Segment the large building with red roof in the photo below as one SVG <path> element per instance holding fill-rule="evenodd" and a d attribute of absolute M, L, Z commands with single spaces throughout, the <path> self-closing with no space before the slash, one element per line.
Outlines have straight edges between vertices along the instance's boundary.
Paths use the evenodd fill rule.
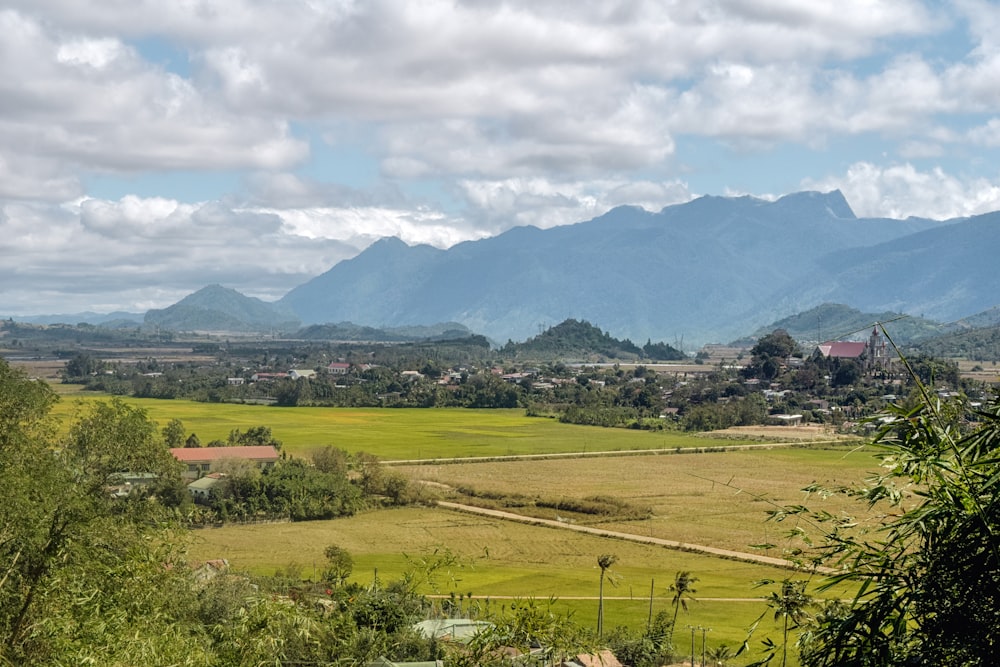
<path fill-rule="evenodd" d="M 867 341 L 828 341 L 817 345 L 817 352 L 826 358 L 855 360 L 861 365 L 863 370 L 868 373 L 889 371 L 890 360 L 885 339 L 875 325 Z"/>
<path fill-rule="evenodd" d="M 223 460 L 236 459 L 251 461 L 261 470 L 273 467 L 280 456 L 274 446 L 251 446 L 172 448 L 171 453 L 176 459 L 187 466 L 185 476 L 191 478 L 198 478 L 208 473 Z"/>

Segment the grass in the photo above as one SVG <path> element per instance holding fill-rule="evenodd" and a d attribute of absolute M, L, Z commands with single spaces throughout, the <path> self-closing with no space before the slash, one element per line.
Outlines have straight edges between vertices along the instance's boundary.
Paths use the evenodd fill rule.
<path fill-rule="evenodd" d="M 525 417 L 523 410 L 419 409 L 282 408 L 270 406 L 200 403 L 191 401 L 124 398 L 128 403 L 141 406 L 161 427 L 174 418 L 182 420 L 186 431 L 196 433 L 203 444 L 216 439 L 224 440 L 233 429 L 245 430 L 254 426 L 268 426 L 290 455 L 305 456 L 311 451 L 329 444 L 352 452 L 363 451 L 375 454 L 384 459 L 419 459 L 461 457 L 488 457 L 523 454 L 548 454 L 570 452 L 618 451 L 663 448 L 707 447 L 733 444 L 733 440 L 718 440 L 673 432 L 653 432 L 600 428 L 563 424 L 553 419 Z M 53 412 L 65 422 L 79 407 L 109 397 L 76 391 L 63 393 L 63 399 Z"/>
<path fill-rule="evenodd" d="M 386 459 L 417 459 L 424 462 L 399 467 L 407 476 L 451 486 L 466 485 L 482 490 L 558 498 L 617 497 L 633 506 L 651 508 L 652 516 L 639 522 L 573 517 L 605 528 L 742 551 L 759 542 L 781 543 L 786 526 L 764 523 L 765 511 L 774 505 L 803 502 L 801 488 L 814 481 L 834 485 L 859 480 L 875 466 L 869 452 L 845 447 L 824 449 L 819 447 L 729 452 L 439 464 L 429 461 L 436 458 L 653 449 L 679 450 L 739 444 L 730 437 L 717 439 L 666 432 L 646 432 L 565 425 L 551 419 L 525 417 L 521 410 L 288 408 L 127 398 L 161 425 L 177 417 L 204 442 L 225 438 L 232 429 L 268 425 L 290 454 L 303 455 L 327 443 L 352 452 L 367 451 Z M 689 569 L 698 579 L 695 605 L 677 621 L 679 636 L 690 626 L 710 627 L 708 646 L 742 644 L 748 627 L 766 608 L 753 581 L 793 576 L 790 571 L 687 552 L 429 508 L 408 508 L 373 512 L 335 521 L 239 526 L 192 531 L 191 559 L 228 558 L 235 569 L 268 575 L 295 565 L 309 579 L 323 566 L 323 549 L 332 543 L 347 549 L 355 559 L 354 580 L 364 583 L 401 577 L 436 550 L 456 553 L 460 563 L 422 586 L 426 594 L 471 593 L 494 604 L 507 597 L 554 598 L 583 625 L 596 625 L 597 555 L 613 552 L 619 559 L 613 569 L 617 586 L 607 589 L 605 627 L 646 627 L 650 581 L 654 582 L 654 611 L 671 608 L 668 588 L 675 572 Z M 55 385 L 63 399 L 53 412 L 66 425 L 73 413 L 106 396 L 75 392 L 73 387 Z M 765 621 L 766 633 L 780 642 L 780 634 Z M 766 553 L 781 556 L 780 546 Z M 677 646 L 689 646 L 686 634 Z"/>
<path fill-rule="evenodd" d="M 599 574 L 597 556 L 611 552 L 619 557 L 611 572 L 617 585 L 606 588 L 606 627 L 644 628 L 648 614 L 650 583 L 654 583 L 654 611 L 670 608 L 671 596 L 668 588 L 677 570 L 690 570 L 697 578 L 695 598 L 700 598 L 678 622 L 678 626 L 699 625 L 712 628 L 711 645 L 725 643 L 735 647 L 744 640 L 749 625 L 767 607 L 760 598 L 768 591 L 754 588 L 754 581 L 792 576 L 790 571 L 538 526 L 526 526 L 434 508 L 406 508 L 369 513 L 332 521 L 241 526 L 194 531 L 190 554 L 195 559 L 227 557 L 235 568 L 266 575 L 295 564 L 307 579 L 322 569 L 324 547 L 336 543 L 354 556 L 354 580 L 368 585 L 376 574 L 382 582 L 398 578 L 408 570 L 420 571 L 418 563 L 446 550 L 458 557 L 458 564 L 440 571 L 433 582 L 421 586 L 425 594 L 471 594 L 497 602 L 499 596 L 547 598 L 557 596 L 560 607 L 574 612 L 576 620 L 585 625 L 595 623 Z"/>
<path fill-rule="evenodd" d="M 515 493 L 527 496 L 575 499 L 598 495 L 619 498 L 631 506 L 651 508 L 651 517 L 634 522 L 548 510 L 517 508 L 511 511 L 554 519 L 556 514 L 579 523 L 619 531 L 740 551 L 753 551 L 750 546 L 771 543 L 779 546 L 758 553 L 781 557 L 791 523 L 765 522 L 767 511 L 779 505 L 801 504 L 807 500 L 801 489 L 816 481 L 828 486 L 847 485 L 861 479 L 876 467 L 870 450 L 853 448 L 791 448 L 786 449 L 669 455 L 624 456 L 614 458 L 467 463 L 444 465 L 421 464 L 399 468 L 414 479 L 429 480 L 454 487 L 462 485 L 498 493 Z M 822 499 L 814 496 L 808 499 L 810 507 L 825 509 L 833 513 L 861 511 L 862 507 L 838 498 Z"/>

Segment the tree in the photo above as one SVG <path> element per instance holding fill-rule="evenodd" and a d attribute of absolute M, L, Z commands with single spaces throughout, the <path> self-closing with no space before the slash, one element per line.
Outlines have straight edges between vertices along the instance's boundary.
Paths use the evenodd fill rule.
<path fill-rule="evenodd" d="M 755 346 L 751 349 L 752 359 L 742 373 L 747 377 L 755 377 L 770 380 L 777 376 L 788 357 L 801 354 L 798 344 L 787 332 L 780 328 L 771 333 L 760 338 Z"/>
<path fill-rule="evenodd" d="M 858 363 L 849 359 L 839 359 L 831 380 L 832 387 L 842 387 L 852 385 L 858 382 L 862 374 L 861 369 Z"/>
<path fill-rule="evenodd" d="M 349 467 L 349 454 L 344 450 L 327 445 L 321 449 L 314 451 L 311 456 L 314 466 L 319 470 L 326 473 L 334 473 L 342 475 L 346 475 Z"/>
<path fill-rule="evenodd" d="M 676 622 L 678 615 L 680 609 L 688 610 L 687 602 L 694 599 L 693 595 L 697 592 L 693 585 L 699 578 L 693 577 L 689 571 L 678 571 L 675 575 L 674 583 L 669 587 L 669 591 L 673 593 L 672 602 L 674 609 L 670 632 L 671 642 L 671 646 L 673 646 L 673 639 L 676 628 Z"/>
<path fill-rule="evenodd" d="M 73 356 L 67 362 L 64 368 L 64 377 L 67 381 L 71 379 L 81 379 L 97 372 L 102 368 L 103 364 L 101 360 L 86 352 L 82 352 Z"/>
<path fill-rule="evenodd" d="M 192 590 L 182 568 L 165 568 L 164 564 L 181 562 L 177 539 L 170 537 L 170 512 L 157 499 L 137 493 L 126 499 L 111 498 L 106 489 L 114 472 L 137 471 L 152 473 L 165 480 L 179 474 L 175 462 L 160 440 L 155 426 L 140 409 L 115 401 L 93 405 L 72 425 L 67 436 L 57 440 L 47 422 L 48 410 L 56 398 L 44 383 L 30 381 L 0 359 L 0 486 L 5 492 L 0 508 L 0 664 L 208 664 L 204 634 L 188 624 L 182 609 Z"/>
<path fill-rule="evenodd" d="M 808 609 L 813 603 L 813 599 L 805 591 L 807 582 L 803 580 L 796 580 L 786 579 L 781 582 L 780 590 L 769 594 L 766 599 L 768 607 L 774 610 L 774 621 L 781 620 L 782 624 L 781 666 L 785 667 L 787 663 L 788 635 L 790 631 L 796 629 L 809 619 Z M 755 664 L 760 665 L 767 664 L 770 660 L 776 647 L 773 642 L 767 641 L 766 646 L 770 649 L 768 657 Z M 774 583 L 772 580 L 759 581 L 759 585 L 766 585 Z"/>
<path fill-rule="evenodd" d="M 775 331 L 760 338 L 751 350 L 751 354 L 756 358 L 772 358 L 785 359 L 789 357 L 800 353 L 799 347 L 795 340 L 783 329 L 776 329 Z"/>
<path fill-rule="evenodd" d="M 280 451 L 282 445 L 281 441 L 277 440 L 272 434 L 271 428 L 266 426 L 256 426 L 248 428 L 244 433 L 238 429 L 233 429 L 229 434 L 227 442 L 228 446 L 271 446 Z"/>
<path fill-rule="evenodd" d="M 603 598 L 604 582 L 606 574 L 609 569 L 617 560 L 617 556 L 610 554 L 601 554 L 597 560 L 600 570 L 599 603 L 597 625 L 597 634 L 599 639 L 603 633 L 603 613 L 604 609 Z"/>
<path fill-rule="evenodd" d="M 980 424 L 964 436 L 959 428 L 960 407 L 935 399 L 927 388 L 918 383 L 920 398 L 914 405 L 889 405 L 874 443 L 881 450 L 882 470 L 860 486 L 837 490 L 864 503 L 870 513 L 884 518 L 873 527 L 845 517 L 832 517 L 800 506 L 780 509 L 772 515 L 778 519 L 794 516 L 807 519 L 820 529 L 821 546 L 813 562 L 837 568 L 839 573 L 828 577 L 818 589 L 851 586 L 855 590 L 851 600 L 826 606 L 802 639 L 801 662 L 808 667 L 876 667 L 917 664 L 981 666 L 1000 664 L 1000 400 L 996 395 L 976 414 Z"/>
<path fill-rule="evenodd" d="M 185 446 L 185 431 L 183 422 L 179 419 L 173 418 L 162 428 L 162 436 L 166 445 L 170 448 L 180 448 Z"/>
<path fill-rule="evenodd" d="M 568 656 L 594 652 L 594 648 L 583 635 L 580 627 L 573 623 L 569 615 L 554 608 L 555 600 L 538 601 L 530 598 L 503 605 L 491 613 L 487 613 L 482 626 L 465 645 L 458 642 L 449 642 L 450 652 L 446 664 L 458 667 L 477 667 L 510 666 L 512 662 L 507 649 L 513 648 L 526 655 L 540 647 L 544 647 L 544 653 L 537 657 L 539 664 L 559 664 Z"/>
<path fill-rule="evenodd" d="M 343 585 L 350 576 L 353 570 L 353 559 L 348 551 L 336 545 L 330 544 L 324 551 L 327 562 L 323 572 L 323 576 L 324 580 L 337 586 Z"/>

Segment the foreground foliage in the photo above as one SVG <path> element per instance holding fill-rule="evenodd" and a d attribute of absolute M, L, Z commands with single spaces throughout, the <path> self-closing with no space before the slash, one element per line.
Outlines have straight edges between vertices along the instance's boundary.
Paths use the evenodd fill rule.
<path fill-rule="evenodd" d="M 826 580 L 825 587 L 852 584 L 857 593 L 849 602 L 832 602 L 818 612 L 799 639 L 802 664 L 811 667 L 867 667 L 957 664 L 968 666 L 1000 664 L 1000 460 L 1000 398 L 994 397 L 977 413 L 979 424 L 962 428 L 960 406 L 938 400 L 926 390 L 910 405 L 890 405 L 875 444 L 882 448 L 882 472 L 860 488 L 837 490 L 858 498 L 879 520 L 874 527 L 864 528 L 852 518 L 810 512 L 804 507 L 787 508 L 774 514 L 778 519 L 803 518 L 823 531 L 816 563 L 837 568 Z"/>
<path fill-rule="evenodd" d="M 32 382 L 0 360 L 0 486 L 5 492 L 0 508 L 0 665 L 224 666 L 366 664 L 382 655 L 394 660 L 434 660 L 443 656 L 441 647 L 413 631 L 413 623 L 427 615 L 431 604 L 416 588 L 449 561 L 434 557 L 414 562 L 424 573 L 411 573 L 397 581 L 366 586 L 344 583 L 351 567 L 350 555 L 335 545 L 327 547 L 323 581 L 309 583 L 293 571 L 255 578 L 195 566 L 186 560 L 187 533 L 179 526 L 171 495 L 181 472 L 157 428 L 141 409 L 116 401 L 89 405 L 63 437 L 47 415 L 57 398 L 45 383 Z M 568 650 L 576 644 L 565 617 L 536 612 L 532 604 L 505 614 L 490 633 L 491 641 L 529 645 L 544 642 Z M 111 493 L 120 474 L 139 471 L 156 480 L 122 498 Z M 379 489 L 378 467 L 373 463 L 362 482 Z M 336 457 L 329 453 L 321 467 L 336 466 Z"/>

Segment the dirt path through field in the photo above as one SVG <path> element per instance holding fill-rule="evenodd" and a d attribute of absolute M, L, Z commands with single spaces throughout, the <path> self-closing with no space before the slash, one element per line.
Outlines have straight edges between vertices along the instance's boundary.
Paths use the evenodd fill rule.
<path fill-rule="evenodd" d="M 739 552 L 703 545 L 697 545 L 648 536 L 613 531 L 552 520 L 526 516 L 506 511 L 483 508 L 446 501 L 436 501 L 439 507 L 456 511 L 482 515 L 505 520 L 580 532 L 598 536 L 660 546 L 673 549 L 702 553 L 723 558 L 768 565 L 790 569 L 799 569 L 793 561 L 757 554 Z M 820 572 L 833 573 L 829 568 L 821 568 Z"/>
<path fill-rule="evenodd" d="M 465 457 L 385 460 L 380 462 L 384 465 L 394 466 L 456 464 L 528 460 L 538 460 L 607 457 L 695 454 L 730 452 L 827 445 L 843 445 L 845 440 L 825 440 L 781 441 L 762 443 L 727 445 L 712 445 L 693 447 L 680 447 L 653 449 L 621 450 L 535 454 L 525 454 Z"/>

